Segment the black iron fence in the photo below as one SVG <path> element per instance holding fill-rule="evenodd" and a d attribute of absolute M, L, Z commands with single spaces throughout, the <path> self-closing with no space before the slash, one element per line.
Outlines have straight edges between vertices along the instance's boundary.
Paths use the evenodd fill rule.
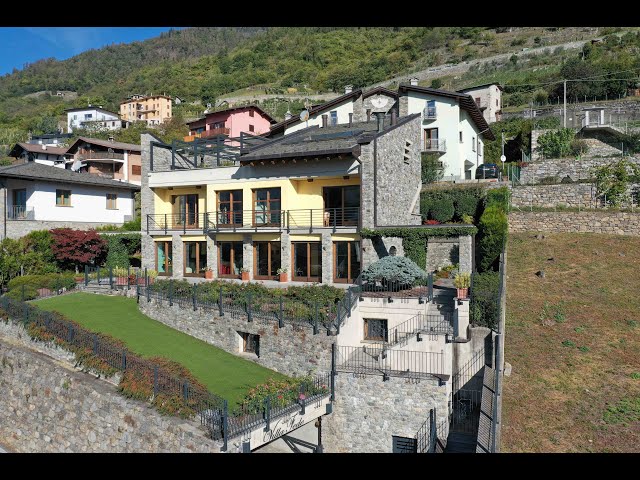
<path fill-rule="evenodd" d="M 436 408 L 429 410 L 429 418 L 424 422 L 415 435 L 416 442 L 416 453 L 436 453 L 437 438 L 436 423 Z"/>
<path fill-rule="evenodd" d="M 328 397 L 335 398 L 333 372 L 316 376 L 309 381 L 301 382 L 293 396 L 290 391 L 281 389 L 265 397 L 261 405 L 240 405 L 230 410 L 227 400 L 201 388 L 190 384 L 188 380 L 169 374 L 161 365 L 141 357 L 120 345 L 110 338 L 90 331 L 56 313 L 42 310 L 30 304 L 9 298 L 5 295 L 0 298 L 0 305 L 10 318 L 22 324 L 44 340 L 56 340 L 59 345 L 81 356 L 92 355 L 114 370 L 130 373 L 138 382 L 141 390 L 147 388 L 148 397 L 144 399 L 154 404 L 173 399 L 181 404 L 181 415 L 199 419 L 213 439 L 223 441 L 225 451 L 228 440 L 264 425 L 267 432 L 270 428 L 270 421 L 300 409 L 302 414 L 308 405 Z"/>
<path fill-rule="evenodd" d="M 387 343 L 389 347 L 398 344 L 406 344 L 411 337 L 422 333 L 433 334 L 453 334 L 453 327 L 451 314 L 446 312 L 438 314 L 429 314 L 419 313 L 389 330 L 388 333 Z"/>

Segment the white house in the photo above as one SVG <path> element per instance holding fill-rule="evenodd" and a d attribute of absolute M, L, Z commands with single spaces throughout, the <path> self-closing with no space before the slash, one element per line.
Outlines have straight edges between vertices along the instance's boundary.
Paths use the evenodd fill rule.
<path fill-rule="evenodd" d="M 73 135 L 69 133 L 53 133 L 55 134 L 31 135 L 27 143 L 37 145 L 43 145 L 56 147 L 60 147 L 64 145 Z"/>
<path fill-rule="evenodd" d="M 5 220 L 1 231 L 3 237 L 18 238 L 34 230 L 68 227 L 78 229 L 88 229 L 109 224 L 119 225 L 134 218 L 134 195 L 141 187 L 132 184 L 99 177 L 99 176 L 48 166 L 33 161 L 0 168 L 0 195 L 1 215 Z"/>
<path fill-rule="evenodd" d="M 487 123 L 493 123 L 497 121 L 500 121 L 502 112 L 501 110 L 502 106 L 501 94 L 503 89 L 498 83 L 490 83 L 463 89 L 458 92 L 466 94 L 471 96 L 481 111 Z"/>
<path fill-rule="evenodd" d="M 483 148 L 485 139 L 493 140 L 495 137 L 473 98 L 465 94 L 418 86 L 416 78 L 412 80 L 410 85 L 400 85 L 399 90 L 400 116 L 418 113 L 422 114 L 421 151 L 436 154 L 444 166 L 444 180 L 455 180 L 474 179 L 476 167 L 484 162 Z"/>
<path fill-rule="evenodd" d="M 126 121 L 121 120 L 119 114 L 106 110 L 101 107 L 94 107 L 90 105 L 88 107 L 67 109 L 67 128 L 69 133 L 73 132 L 73 129 L 84 128 L 88 129 L 99 128 L 113 130 L 122 128 L 126 128 Z"/>
<path fill-rule="evenodd" d="M 65 169 L 67 147 L 54 147 L 44 144 L 16 143 L 8 155 L 24 162 L 34 162 L 45 165 L 61 168 Z"/>

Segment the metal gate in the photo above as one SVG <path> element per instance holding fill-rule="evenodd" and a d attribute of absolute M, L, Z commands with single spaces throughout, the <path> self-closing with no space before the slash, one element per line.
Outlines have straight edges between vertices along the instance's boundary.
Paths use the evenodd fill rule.
<path fill-rule="evenodd" d="M 453 394 L 452 407 L 452 412 L 450 422 L 450 432 L 466 433 L 477 434 L 481 408 L 482 392 L 477 390 L 468 390 L 462 389 Z"/>

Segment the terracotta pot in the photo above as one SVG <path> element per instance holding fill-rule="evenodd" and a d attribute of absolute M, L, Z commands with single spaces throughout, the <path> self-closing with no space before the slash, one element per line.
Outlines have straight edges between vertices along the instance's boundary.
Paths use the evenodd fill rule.
<path fill-rule="evenodd" d="M 457 288 L 457 297 L 460 298 L 467 298 L 468 296 L 468 288 Z"/>
<path fill-rule="evenodd" d="M 249 281 L 249 272 L 241 272 L 241 277 L 242 281 Z"/>
<path fill-rule="evenodd" d="M 213 279 L 213 272 L 212 270 L 209 270 L 205 271 L 205 279 Z"/>
<path fill-rule="evenodd" d="M 282 282 L 288 282 L 288 274 L 285 272 L 279 274 L 279 281 Z"/>

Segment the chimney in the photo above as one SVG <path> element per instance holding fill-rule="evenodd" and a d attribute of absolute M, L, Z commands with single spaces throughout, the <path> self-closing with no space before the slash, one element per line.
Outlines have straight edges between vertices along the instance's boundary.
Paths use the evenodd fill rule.
<path fill-rule="evenodd" d="M 391 125 L 396 125 L 397 121 L 397 117 L 395 108 L 392 108 L 391 111 Z"/>
<path fill-rule="evenodd" d="M 345 94 L 348 94 L 352 92 L 353 90 L 353 85 L 346 85 L 345 88 Z"/>
<path fill-rule="evenodd" d="M 384 128 L 384 113 L 382 112 L 375 112 L 376 117 L 377 121 L 377 132 L 382 132 Z"/>
<path fill-rule="evenodd" d="M 416 77 L 412 77 L 410 80 L 410 85 L 415 86 L 419 85 L 418 84 L 418 78 Z"/>
<path fill-rule="evenodd" d="M 349 122 L 348 124 L 350 128 L 352 126 L 353 114 L 354 113 L 350 113 L 348 114 L 349 118 Z"/>
<path fill-rule="evenodd" d="M 327 127 L 328 117 L 328 115 L 326 114 L 324 114 L 320 117 L 322 117 L 322 128 L 323 128 Z"/>
<path fill-rule="evenodd" d="M 284 119 L 287 120 L 291 119 L 292 118 L 292 114 L 288 109 L 284 116 Z"/>

